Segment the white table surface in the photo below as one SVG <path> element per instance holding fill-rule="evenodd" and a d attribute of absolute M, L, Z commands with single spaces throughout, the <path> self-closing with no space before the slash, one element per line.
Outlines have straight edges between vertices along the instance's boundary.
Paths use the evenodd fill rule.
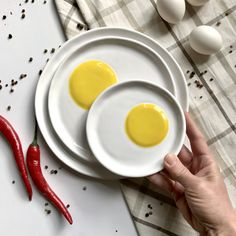
<path fill-rule="evenodd" d="M 70 204 L 70 211 L 73 217 L 74 223 L 71 227 L 51 204 L 46 208 L 44 204 L 48 201 L 41 196 L 33 185 L 33 201 L 29 202 L 11 151 L 6 141 L 0 136 L 0 184 L 1 188 L 0 199 L 0 235 L 13 236 L 17 235 L 32 236 L 73 235 L 88 236 L 97 235 L 110 236 L 114 235 L 131 236 L 137 235 L 135 228 L 119 186 L 118 182 L 95 181 L 72 172 L 55 158 L 40 135 L 39 141 L 41 148 L 41 157 L 43 173 L 49 183 L 65 204 Z M 24 151 L 25 153 L 32 140 L 34 125 L 34 108 L 33 110 L 35 88 L 39 77 L 37 72 L 43 68 L 50 53 L 44 54 L 44 49 L 57 48 L 65 39 L 56 14 L 52 0 L 47 0 L 47 4 L 43 4 L 43 0 L 35 0 L 34 4 L 30 1 L 26 5 L 23 1 L 9 0 L 0 0 L 0 79 L 3 87 L 0 91 L 0 114 L 7 118 L 14 126 L 21 138 Z M 19 81 L 13 92 L 9 93 L 12 78 Z M 20 82 L 19 75 L 26 72 L 27 77 Z M 21 19 L 21 9 L 26 11 L 24 20 Z M 59 174 L 50 174 L 51 169 L 57 169 Z M 45 209 L 52 210 L 51 214 L 47 215 Z M 7 39 L 9 33 L 13 35 L 12 39 Z M 7 19 L 2 21 L 2 15 L 6 15 Z M 33 57 L 33 62 L 28 62 L 29 57 Z M 43 169 L 44 165 L 48 165 L 48 170 Z M 6 110 L 10 104 L 11 110 Z M 6 82 L 10 85 L 6 89 Z M 11 184 L 14 179 L 16 184 Z M 64 168 L 58 170 L 60 166 Z M 84 185 L 87 189 L 83 190 Z"/>

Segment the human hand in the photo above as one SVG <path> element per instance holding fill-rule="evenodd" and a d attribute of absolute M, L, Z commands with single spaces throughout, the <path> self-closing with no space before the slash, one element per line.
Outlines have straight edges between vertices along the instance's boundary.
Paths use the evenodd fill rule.
<path fill-rule="evenodd" d="M 188 113 L 186 113 L 187 135 L 190 141 L 192 152 L 192 154 L 184 145 L 178 156 L 178 157 L 172 154 L 167 155 L 164 160 L 164 170 L 149 177 L 149 180 L 157 186 L 171 193 L 176 203 L 176 205 L 188 223 L 197 231 L 202 235 L 236 235 L 236 215 L 230 201 L 225 184 L 221 175 L 218 167 L 205 141 L 203 136 L 195 124 L 191 119 Z"/>

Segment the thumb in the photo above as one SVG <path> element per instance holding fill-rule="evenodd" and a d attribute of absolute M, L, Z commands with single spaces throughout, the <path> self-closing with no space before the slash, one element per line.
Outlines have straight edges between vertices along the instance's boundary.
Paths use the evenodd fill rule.
<path fill-rule="evenodd" d="M 196 179 L 196 178 L 182 163 L 176 155 L 172 154 L 169 154 L 165 157 L 164 162 L 164 166 L 167 171 L 172 179 L 173 180 L 178 182 L 184 186 L 185 187 L 190 187 L 195 183 Z"/>

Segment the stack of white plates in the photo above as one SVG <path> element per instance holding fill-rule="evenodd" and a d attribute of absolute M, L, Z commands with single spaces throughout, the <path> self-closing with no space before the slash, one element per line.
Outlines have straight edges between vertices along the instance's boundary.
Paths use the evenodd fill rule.
<path fill-rule="evenodd" d="M 61 161 L 74 170 L 78 172 L 92 177 L 104 179 L 117 179 L 122 177 L 111 172 L 101 165 L 94 157 L 89 147 L 85 130 L 88 111 L 79 108 L 74 104 L 68 93 L 67 79 L 76 67 L 83 62 L 92 59 L 104 61 L 112 67 L 116 73 L 119 82 L 135 80 L 139 80 L 151 82 L 160 86 L 166 89 L 175 96 L 177 100 L 184 110 L 188 110 L 188 99 L 187 88 L 184 76 L 179 66 L 172 56 L 162 47 L 156 42 L 150 38 L 142 34 L 137 32 L 119 28 L 99 28 L 101 29 L 92 30 L 74 38 L 66 42 L 56 54 L 51 59 L 45 68 L 41 76 L 37 86 L 35 101 L 36 116 L 42 134 L 45 140 L 53 152 Z"/>

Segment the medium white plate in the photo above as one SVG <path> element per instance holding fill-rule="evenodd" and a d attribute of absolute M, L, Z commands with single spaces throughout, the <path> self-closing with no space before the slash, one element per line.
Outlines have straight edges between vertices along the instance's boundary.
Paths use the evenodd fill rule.
<path fill-rule="evenodd" d="M 43 136 L 50 148 L 59 159 L 65 164 L 74 170 L 78 172 L 92 177 L 106 179 L 115 179 L 120 177 L 111 173 L 99 165 L 83 161 L 82 159 L 78 159 L 57 137 L 51 124 L 48 113 L 48 93 L 50 84 L 54 74 L 61 62 L 81 45 L 89 41 L 104 37 L 127 37 L 125 38 L 136 40 L 146 45 L 156 51 L 169 67 L 171 73 L 175 75 L 176 95 L 177 99 L 180 103 L 184 110 L 188 110 L 188 97 L 187 88 L 184 75 L 176 61 L 167 50 L 162 47 L 156 42 L 149 37 L 135 31 L 119 28 L 105 28 L 101 28 L 84 33 L 66 42 L 58 52 L 57 51 L 46 66 L 39 80 L 36 91 L 35 102 L 35 110 L 38 123 Z"/>
<path fill-rule="evenodd" d="M 99 60 L 104 62 L 112 67 L 116 74 L 118 82 L 134 80 L 141 80 L 150 81 L 165 88 L 175 95 L 175 86 L 170 72 L 167 66 L 156 52 L 143 44 L 136 41 L 118 37 L 107 37 L 101 39 L 90 41 L 80 46 L 61 64 L 53 77 L 49 91 L 48 102 L 49 114 L 52 125 L 58 136 L 65 145 L 79 158 L 92 162 L 96 161 L 91 152 L 87 142 L 85 129 L 88 110 L 79 107 L 70 96 L 69 91 L 69 79 L 71 74 L 78 65 L 89 60 Z"/>
<path fill-rule="evenodd" d="M 153 174 L 159 171 L 163 168 L 163 160 L 167 153 L 171 153 L 178 154 L 184 142 L 185 134 L 185 118 L 182 109 L 174 97 L 169 91 L 154 84 L 144 81 L 130 81 L 115 85 L 109 88 L 99 96 L 91 107 L 88 115 L 86 128 L 88 141 L 92 151 L 99 162 L 108 169 L 114 173 L 127 177 L 141 177 Z M 154 104 L 163 109 L 168 119 L 169 127 L 168 133 L 164 140 L 158 145 L 151 147 L 142 147 L 132 142 L 126 133 L 125 124 L 127 115 L 132 108 L 142 103 L 147 103 Z"/>

